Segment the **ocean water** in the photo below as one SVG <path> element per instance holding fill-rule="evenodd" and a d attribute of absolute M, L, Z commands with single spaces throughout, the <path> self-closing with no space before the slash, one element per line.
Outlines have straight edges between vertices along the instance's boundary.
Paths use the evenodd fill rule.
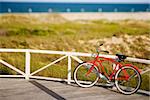
<path fill-rule="evenodd" d="M 0 13 L 20 13 L 37 12 L 148 12 L 150 11 L 150 7 L 149 4 L 115 4 L 97 3 L 65 3 L 50 3 L 32 2 L 1 2 L 0 5 Z"/>

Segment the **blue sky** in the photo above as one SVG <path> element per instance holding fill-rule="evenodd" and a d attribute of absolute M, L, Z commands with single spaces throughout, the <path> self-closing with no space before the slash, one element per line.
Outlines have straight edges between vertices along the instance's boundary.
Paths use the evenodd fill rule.
<path fill-rule="evenodd" d="M 150 3 L 150 0 L 0 0 L 1 1 L 5 2 L 6 1 L 19 2 L 84 2 L 97 3 L 104 3 L 102 2 L 107 3 Z"/>

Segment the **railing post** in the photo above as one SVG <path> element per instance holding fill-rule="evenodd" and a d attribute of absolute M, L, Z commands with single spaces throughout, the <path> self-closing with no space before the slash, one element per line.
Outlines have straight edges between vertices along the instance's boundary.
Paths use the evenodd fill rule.
<path fill-rule="evenodd" d="M 25 79 L 29 80 L 30 72 L 30 53 L 28 49 L 25 53 Z"/>
<path fill-rule="evenodd" d="M 71 57 L 72 56 L 68 55 L 68 84 L 71 84 Z"/>

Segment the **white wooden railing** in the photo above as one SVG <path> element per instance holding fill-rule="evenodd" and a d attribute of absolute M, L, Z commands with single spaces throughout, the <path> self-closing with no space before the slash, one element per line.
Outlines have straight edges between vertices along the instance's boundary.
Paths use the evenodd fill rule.
<path fill-rule="evenodd" d="M 25 53 L 25 72 L 22 71 L 18 69 L 14 66 L 13 66 L 5 61 L 0 57 L 0 63 L 12 69 L 22 75 L 0 75 L 0 77 L 23 77 L 28 80 L 28 79 L 32 78 L 43 79 L 50 80 L 63 81 L 67 81 L 69 85 L 73 80 L 71 80 L 71 65 L 72 59 L 73 59 L 80 63 L 83 62 L 83 61 L 78 58 L 78 56 L 89 57 L 91 57 L 91 54 L 89 53 L 70 52 L 58 51 L 42 50 L 23 49 L 6 49 L 0 48 L 0 53 L 16 52 L 17 53 Z M 58 62 L 64 59 L 64 58 L 68 58 L 68 72 L 67 79 L 54 78 L 38 76 L 33 76 L 37 73 L 41 71 Z M 46 54 L 57 54 L 62 55 L 62 57 L 41 68 L 31 73 L 30 70 L 31 66 L 30 65 L 31 53 Z M 127 60 L 133 62 L 137 62 L 141 63 L 150 64 L 150 60 L 141 59 L 128 57 L 127 56 Z M 116 58 L 116 56 L 114 55 L 108 55 L 100 54 L 100 56 L 111 58 Z M 142 74 L 148 71 L 150 71 L 150 69 L 146 69 L 148 70 L 142 72 Z"/>

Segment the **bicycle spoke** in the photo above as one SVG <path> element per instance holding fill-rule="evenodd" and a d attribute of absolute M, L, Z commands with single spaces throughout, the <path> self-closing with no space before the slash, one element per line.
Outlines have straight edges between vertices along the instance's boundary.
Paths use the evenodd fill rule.
<path fill-rule="evenodd" d="M 129 77 L 128 80 L 129 80 L 137 74 L 135 73 Z"/>

